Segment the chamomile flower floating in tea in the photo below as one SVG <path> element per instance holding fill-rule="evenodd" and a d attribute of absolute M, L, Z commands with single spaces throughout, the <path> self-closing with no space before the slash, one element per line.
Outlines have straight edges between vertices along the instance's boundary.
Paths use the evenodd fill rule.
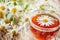
<path fill-rule="evenodd" d="M 48 26 L 54 24 L 53 20 L 54 22 L 54 19 L 53 18 L 45 15 L 37 18 L 37 22 L 40 22 L 38 23 L 42 25 L 39 26 L 44 26 L 44 25 Z"/>
<path fill-rule="evenodd" d="M 48 14 L 41 14 L 41 15 L 36 18 L 38 19 L 36 19 L 39 25 L 42 26 L 51 27 L 54 26 L 52 27 L 57 26 L 58 23 L 59 25 L 59 23 L 58 19 L 53 16 L 52 16 Z"/>

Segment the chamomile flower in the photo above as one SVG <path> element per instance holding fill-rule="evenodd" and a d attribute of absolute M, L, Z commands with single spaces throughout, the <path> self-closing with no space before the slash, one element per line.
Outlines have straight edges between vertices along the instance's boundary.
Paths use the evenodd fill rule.
<path fill-rule="evenodd" d="M 4 4 L 0 3 L 0 10 L 5 10 L 6 8 Z"/>
<path fill-rule="evenodd" d="M 0 11 L 3 15 L 5 18 L 5 14 L 6 15 L 8 11 L 7 12 L 8 7 L 7 3 L 0 3 Z M 1 14 L 1 16 L 2 16 L 2 15 Z"/>
<path fill-rule="evenodd" d="M 6 11 L 7 5 L 6 3 L 0 3 L 0 10 L 4 11 L 5 9 Z"/>
<path fill-rule="evenodd" d="M 13 6 L 9 6 L 10 12 L 14 14 L 20 12 L 18 11 L 23 9 L 19 6 L 20 5 L 15 6 L 11 5 Z"/>
<path fill-rule="evenodd" d="M 14 20 L 16 20 L 15 23 L 17 20 L 16 19 L 18 19 L 19 21 L 20 17 L 20 12 L 19 11 L 23 9 L 18 5 L 16 6 L 11 5 L 13 6 L 8 6 L 10 11 L 7 17 L 9 19 L 13 18 L 14 16 Z"/>
<path fill-rule="evenodd" d="M 6 18 L 5 17 L 4 21 L 6 24 L 10 23 L 10 20 Z"/>
<path fill-rule="evenodd" d="M 44 15 L 42 16 L 41 16 L 37 18 L 37 22 L 40 22 L 38 23 L 42 25 L 39 26 L 45 26 L 43 25 L 49 26 L 55 23 L 53 21 L 54 19 L 53 18 L 45 15 Z"/>
<path fill-rule="evenodd" d="M 14 35 L 20 32 L 17 32 L 20 30 L 16 28 L 13 28 L 11 31 L 12 35 Z M 14 25 L 14 27 L 15 27 L 15 26 Z"/>
<path fill-rule="evenodd" d="M 2 30 L 7 29 L 9 28 L 9 24 L 7 24 L 2 21 L 1 20 L 0 27 Z"/>
<path fill-rule="evenodd" d="M 12 35 L 15 35 L 16 34 L 16 30 L 12 30 Z"/>

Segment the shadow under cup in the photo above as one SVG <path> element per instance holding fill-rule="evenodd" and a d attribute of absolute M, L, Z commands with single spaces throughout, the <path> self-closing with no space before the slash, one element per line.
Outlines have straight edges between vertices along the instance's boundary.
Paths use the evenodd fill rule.
<path fill-rule="evenodd" d="M 55 40 L 55 38 L 57 34 L 57 33 L 59 30 L 59 20 L 55 17 L 49 14 L 40 14 L 33 16 L 30 20 L 30 29 L 31 31 L 34 36 L 35 38 L 36 36 L 36 40 L 50 40 L 54 39 Z M 43 25 L 43 27 L 40 23 L 40 21 L 37 22 L 37 18 L 42 16 L 47 16 L 54 18 L 52 19 L 54 23 L 54 24 L 50 25 L 48 24 L 50 26 Z M 43 18 L 44 18 L 45 17 L 43 17 Z M 45 19 L 45 21 L 46 21 L 46 20 Z"/>

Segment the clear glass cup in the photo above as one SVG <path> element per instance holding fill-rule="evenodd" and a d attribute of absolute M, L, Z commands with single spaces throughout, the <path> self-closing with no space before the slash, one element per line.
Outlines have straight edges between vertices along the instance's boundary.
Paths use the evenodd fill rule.
<path fill-rule="evenodd" d="M 57 33 L 59 30 L 59 21 L 58 17 L 54 16 L 50 14 L 38 14 L 36 15 L 31 17 L 30 20 L 30 30 L 34 36 L 35 36 L 37 40 L 57 40 L 55 39 L 57 34 Z M 44 18 L 45 16 L 45 20 Z M 48 17 L 47 18 L 47 16 L 48 16 Z M 50 20 L 50 18 L 51 18 L 51 19 Z"/>

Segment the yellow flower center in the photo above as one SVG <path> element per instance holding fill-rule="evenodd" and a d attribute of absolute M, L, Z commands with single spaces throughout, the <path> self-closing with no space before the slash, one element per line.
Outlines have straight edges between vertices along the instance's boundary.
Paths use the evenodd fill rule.
<path fill-rule="evenodd" d="M 5 30 L 5 26 L 0 26 L 1 31 L 2 30 Z"/>
<path fill-rule="evenodd" d="M 15 9 L 14 7 L 11 11 L 13 12 L 11 13 L 16 13 L 17 11 L 16 7 Z"/>
<path fill-rule="evenodd" d="M 11 0 L 14 2 L 16 2 L 16 0 Z"/>
<path fill-rule="evenodd" d="M 5 23 L 9 23 L 10 21 L 7 19 L 4 20 Z"/>
<path fill-rule="evenodd" d="M 29 20 L 30 19 L 26 18 L 25 21 L 28 22 Z"/>
<path fill-rule="evenodd" d="M 3 12 L 0 11 L 0 18 L 3 18 Z"/>
<path fill-rule="evenodd" d="M 2 10 L 5 10 L 5 6 L 0 6 L 1 11 Z"/>
<path fill-rule="evenodd" d="M 13 30 L 12 33 L 14 36 L 16 34 L 16 30 Z"/>
<path fill-rule="evenodd" d="M 43 19 L 43 22 L 46 22 L 44 23 L 48 22 L 48 19 Z"/>

